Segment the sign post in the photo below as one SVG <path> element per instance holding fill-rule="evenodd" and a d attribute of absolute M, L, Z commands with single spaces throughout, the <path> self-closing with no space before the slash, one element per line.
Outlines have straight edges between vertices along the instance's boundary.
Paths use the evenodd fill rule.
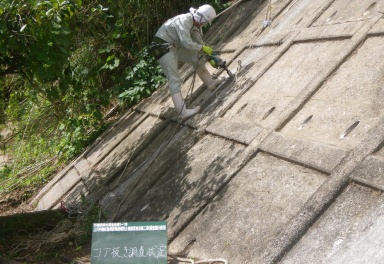
<path fill-rule="evenodd" d="M 91 264 L 117 264 L 121 263 L 128 264 L 167 264 L 167 227 L 166 222 L 128 222 L 126 223 L 94 223 L 92 236 L 91 259 Z"/>

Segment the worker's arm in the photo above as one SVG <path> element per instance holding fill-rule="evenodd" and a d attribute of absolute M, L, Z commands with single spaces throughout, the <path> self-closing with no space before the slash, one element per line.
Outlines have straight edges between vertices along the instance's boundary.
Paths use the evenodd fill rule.
<path fill-rule="evenodd" d="M 185 48 L 187 49 L 199 51 L 202 50 L 202 44 L 199 44 L 193 41 L 191 37 L 190 31 L 193 26 L 193 20 L 189 20 L 187 16 L 186 18 L 180 19 L 174 24 L 177 28 L 178 37 L 181 45 Z"/>

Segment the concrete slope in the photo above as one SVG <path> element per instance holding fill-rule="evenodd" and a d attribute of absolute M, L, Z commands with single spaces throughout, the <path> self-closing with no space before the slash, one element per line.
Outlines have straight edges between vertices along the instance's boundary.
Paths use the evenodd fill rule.
<path fill-rule="evenodd" d="M 32 202 L 38 210 L 57 208 L 62 200 L 75 206 L 83 193 L 88 200 L 98 200 L 106 221 L 168 221 L 169 252 L 177 252 L 183 249 L 191 239 L 196 238 L 188 256 L 203 259 L 224 257 L 231 263 L 384 263 L 384 174 L 384 59 L 384 1 L 332 0 L 283 0 L 261 1 L 241 1 L 220 15 L 206 35 L 206 41 L 218 51 L 236 77 L 228 80 L 214 92 L 208 91 L 190 67 L 183 67 L 181 71 L 185 80 L 182 91 L 190 106 L 200 105 L 203 109 L 197 116 L 183 123 L 179 123 L 166 86 L 162 87 L 150 98 L 128 112 L 80 157 L 58 174 Z"/>

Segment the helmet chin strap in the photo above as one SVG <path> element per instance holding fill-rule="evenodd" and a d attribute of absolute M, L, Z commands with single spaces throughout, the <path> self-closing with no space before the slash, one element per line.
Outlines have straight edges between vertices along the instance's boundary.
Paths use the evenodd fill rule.
<path fill-rule="evenodd" d="M 204 24 L 208 22 L 200 12 L 198 12 L 198 10 L 194 8 L 190 8 L 190 11 L 193 16 L 194 20 L 198 23 L 200 24 Z"/>
<path fill-rule="evenodd" d="M 196 10 L 196 13 L 199 15 L 200 19 L 199 23 L 202 24 L 208 23 L 207 22 L 203 15 Z"/>

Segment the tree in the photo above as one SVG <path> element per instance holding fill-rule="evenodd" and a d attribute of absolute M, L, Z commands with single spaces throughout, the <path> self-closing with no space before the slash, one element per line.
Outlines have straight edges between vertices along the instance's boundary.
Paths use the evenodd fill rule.
<path fill-rule="evenodd" d="M 5 172 L 17 175 L 23 168 L 43 160 L 50 160 L 55 153 L 66 160 L 73 158 L 105 127 L 104 114 L 112 102 L 134 104 L 150 94 L 165 81 L 158 64 L 147 52 L 147 47 L 159 26 L 170 17 L 187 12 L 191 6 L 197 7 L 208 1 L 188 0 L 28 0 L 1 0 L 0 5 L 0 124 L 9 121 L 14 129 L 15 141 L 14 148 L 8 148 L 14 159 L 14 166 Z M 224 7 L 219 0 L 211 0 L 219 12 Z"/>

